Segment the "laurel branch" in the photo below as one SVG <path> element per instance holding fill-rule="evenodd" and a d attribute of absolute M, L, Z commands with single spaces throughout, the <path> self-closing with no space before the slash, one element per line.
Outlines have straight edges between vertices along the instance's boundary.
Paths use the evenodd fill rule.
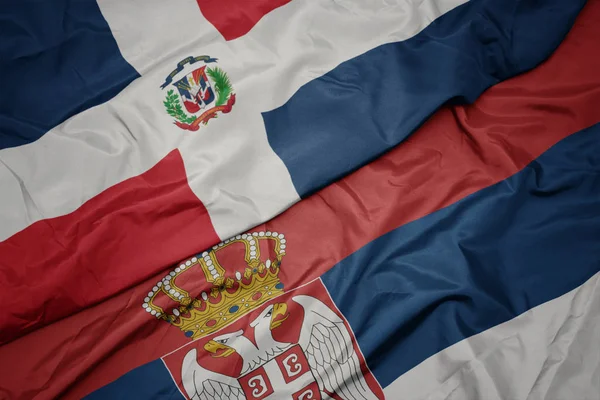
<path fill-rule="evenodd" d="M 179 100 L 179 95 L 175 94 L 174 90 L 169 90 L 163 103 L 165 106 L 168 114 L 177 120 L 181 122 L 186 124 L 190 124 L 194 122 L 196 118 L 185 113 Z"/>

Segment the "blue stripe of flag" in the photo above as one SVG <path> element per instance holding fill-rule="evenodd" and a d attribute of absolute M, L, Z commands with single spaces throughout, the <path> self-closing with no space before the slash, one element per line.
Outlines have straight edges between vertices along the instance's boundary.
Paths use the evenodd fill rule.
<path fill-rule="evenodd" d="M 143 365 L 129 372 L 118 379 L 86 396 L 84 400 L 103 400 L 107 399 L 116 400 L 179 400 L 185 399 L 172 379 L 170 374 L 161 359 L 159 359 Z"/>

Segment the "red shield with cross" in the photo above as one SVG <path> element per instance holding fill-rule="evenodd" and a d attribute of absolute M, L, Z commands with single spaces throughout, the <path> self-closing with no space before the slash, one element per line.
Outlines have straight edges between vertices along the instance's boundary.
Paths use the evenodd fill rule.
<path fill-rule="evenodd" d="M 309 366 L 307 358 L 299 345 L 295 345 L 266 363 L 259 368 L 237 379 L 247 399 L 251 400 L 278 399 L 289 399 L 316 400 L 321 398 L 316 381 Z"/>

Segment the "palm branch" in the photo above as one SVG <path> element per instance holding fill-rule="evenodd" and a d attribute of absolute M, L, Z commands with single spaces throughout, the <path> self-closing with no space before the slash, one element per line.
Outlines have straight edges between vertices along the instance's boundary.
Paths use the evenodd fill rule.
<path fill-rule="evenodd" d="M 230 81 L 228 76 L 223 70 L 218 67 L 213 68 L 207 68 L 206 72 L 210 77 L 213 80 L 217 94 L 216 106 L 224 105 L 228 99 L 233 89 Z"/>

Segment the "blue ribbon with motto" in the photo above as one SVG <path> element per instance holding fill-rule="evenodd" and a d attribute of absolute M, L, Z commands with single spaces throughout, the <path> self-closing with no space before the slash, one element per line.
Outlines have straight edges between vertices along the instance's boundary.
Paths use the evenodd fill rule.
<path fill-rule="evenodd" d="M 212 63 L 217 62 L 218 59 L 209 57 L 209 56 L 204 55 L 202 56 L 193 57 L 191 56 L 186 58 L 182 60 L 177 64 L 177 68 L 172 71 L 167 77 L 164 83 L 160 86 L 162 90 L 169 85 L 177 74 L 183 70 L 185 65 L 190 64 L 190 65 L 195 63 L 201 61 L 205 63 Z"/>

